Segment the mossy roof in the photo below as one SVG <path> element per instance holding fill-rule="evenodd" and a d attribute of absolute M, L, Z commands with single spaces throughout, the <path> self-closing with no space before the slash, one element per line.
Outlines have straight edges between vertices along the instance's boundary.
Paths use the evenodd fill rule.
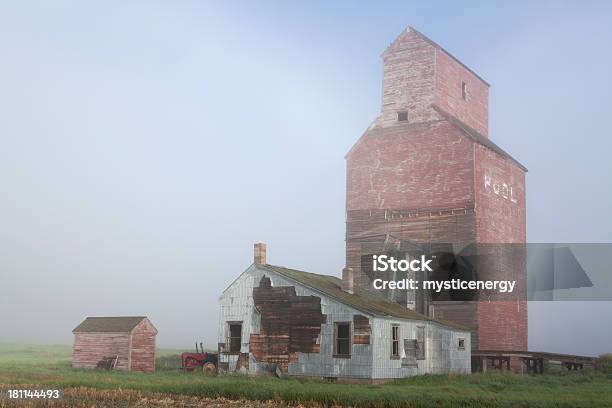
<path fill-rule="evenodd" d="M 140 322 L 146 318 L 145 316 L 117 316 L 115 317 L 88 317 L 72 331 L 74 333 L 81 332 L 104 333 L 130 333 Z"/>
<path fill-rule="evenodd" d="M 264 265 L 254 265 L 258 269 L 279 274 L 320 292 L 329 297 L 363 312 L 375 316 L 386 316 L 404 319 L 413 320 L 431 321 L 451 328 L 466 331 L 470 331 L 467 327 L 451 322 L 426 316 L 383 298 L 356 289 L 353 294 L 344 291 L 341 286 L 342 280 L 333 276 L 312 273 L 273 265 L 266 264 Z"/>

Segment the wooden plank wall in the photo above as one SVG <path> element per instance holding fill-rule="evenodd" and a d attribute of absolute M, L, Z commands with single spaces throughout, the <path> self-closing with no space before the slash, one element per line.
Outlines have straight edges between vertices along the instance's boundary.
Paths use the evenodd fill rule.
<path fill-rule="evenodd" d="M 471 346 L 472 350 L 477 350 L 479 346 L 478 313 L 478 302 L 472 301 L 463 302 L 459 301 L 455 302 L 451 301 L 444 301 L 440 302 L 433 302 L 430 306 L 430 313 L 434 318 L 454 322 L 460 324 L 469 328 L 471 332 Z"/>
<path fill-rule="evenodd" d="M 250 335 L 250 351 L 256 361 L 276 364 L 283 372 L 287 372 L 289 362 L 297 361 L 299 352 L 312 353 L 320 352 L 319 344 L 316 343 L 321 331 L 321 324 L 326 323 L 326 316 L 321 313 L 321 298 L 314 296 L 296 296 L 295 287 L 272 287 L 270 279 L 264 276 L 260 282 L 260 286 L 253 288 L 253 297 L 255 306 L 261 317 L 260 333 L 254 333 Z"/>
<path fill-rule="evenodd" d="M 368 317 L 361 315 L 353 315 L 353 344 L 370 344 L 371 327 Z"/>
<path fill-rule="evenodd" d="M 467 203 L 465 208 L 429 210 L 353 210 L 347 212 L 346 231 L 346 266 L 353 269 L 355 286 L 379 296 L 381 291 L 374 290 L 371 283 L 372 279 L 362 267 L 362 255 L 381 253 L 388 249 L 390 239 L 408 241 L 427 246 L 436 243 L 465 243 L 474 242 L 476 238 L 476 231 L 474 211 L 472 204 Z M 405 299 L 396 299 L 401 303 Z M 390 233 L 390 238 L 385 236 Z"/>
<path fill-rule="evenodd" d="M 72 365 L 76 368 L 96 368 L 98 362 L 104 357 L 113 357 L 118 355 L 119 357 L 116 369 L 123 370 L 129 370 L 129 359 L 130 337 L 129 333 L 75 333 L 74 337 L 73 360 Z"/>
<path fill-rule="evenodd" d="M 155 372 L 155 347 L 156 331 L 147 318 L 145 319 L 132 331 L 131 342 L 131 371 L 150 372 Z"/>
<path fill-rule="evenodd" d="M 387 299 L 406 306 L 409 292 L 402 290 L 373 290 L 372 283 L 374 278 L 395 279 L 393 272 L 372 272 L 371 255 L 385 253 L 393 255 L 393 250 L 402 253 L 406 250 L 411 256 L 420 244 L 434 252 L 445 249 L 451 243 L 468 243 L 476 241 L 476 229 L 473 203 L 466 203 L 463 208 L 444 209 L 408 210 L 353 210 L 347 212 L 347 267 L 353 268 L 355 287 L 378 296 L 383 295 Z M 478 328 L 477 309 L 475 304 L 469 305 L 458 302 L 439 302 L 435 307 L 435 317 L 451 321 L 468 326 L 472 332 L 472 348 L 478 348 Z M 416 312 L 432 315 L 427 298 L 423 292 L 417 290 L 415 294 Z M 422 279 L 417 273 L 416 279 Z M 411 247 L 410 243 L 418 244 Z"/>

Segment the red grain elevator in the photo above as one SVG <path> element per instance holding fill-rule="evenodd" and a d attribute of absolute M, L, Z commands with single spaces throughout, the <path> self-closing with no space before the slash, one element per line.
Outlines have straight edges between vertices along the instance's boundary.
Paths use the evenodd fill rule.
<path fill-rule="evenodd" d="M 419 32 L 409 27 L 383 52 L 382 111 L 347 154 L 346 227 L 346 270 L 342 280 L 347 284 L 351 268 L 355 287 L 372 291 L 372 279 L 365 269 L 363 261 L 365 255 L 386 250 L 390 246 L 410 244 L 423 245 L 475 243 L 480 244 L 524 244 L 526 239 L 525 186 L 525 167 L 489 139 L 488 124 L 488 83 L 445 50 Z M 471 328 L 473 350 L 527 350 L 527 304 L 525 296 L 499 301 L 469 301 L 425 302 L 415 296 L 386 293 L 391 299 L 434 317 L 458 322 Z M 525 286 L 526 272 L 523 264 L 502 260 L 502 269 L 511 269 L 519 284 Z"/>

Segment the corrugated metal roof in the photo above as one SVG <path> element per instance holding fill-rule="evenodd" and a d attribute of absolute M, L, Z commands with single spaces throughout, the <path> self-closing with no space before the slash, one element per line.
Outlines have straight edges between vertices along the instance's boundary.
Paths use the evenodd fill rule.
<path fill-rule="evenodd" d="M 312 273 L 283 267 L 265 264 L 267 265 L 255 265 L 255 267 L 265 272 L 266 271 L 277 273 L 318 291 L 342 303 L 368 314 L 378 316 L 390 316 L 405 319 L 431 321 L 453 328 L 468 331 L 467 327 L 455 323 L 429 317 L 409 309 L 398 304 L 356 289 L 354 295 L 342 290 L 341 284 L 343 282 L 337 277 Z"/>
<path fill-rule="evenodd" d="M 88 317 L 72 331 L 73 333 L 80 332 L 100 332 L 123 333 L 129 333 L 143 320 L 147 318 L 144 316 L 119 316 L 117 317 Z"/>

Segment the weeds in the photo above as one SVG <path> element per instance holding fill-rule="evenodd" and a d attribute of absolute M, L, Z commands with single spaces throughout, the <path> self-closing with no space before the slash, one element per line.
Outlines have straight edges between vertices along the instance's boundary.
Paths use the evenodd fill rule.
<path fill-rule="evenodd" d="M 223 398 L 229 400 L 272 401 L 296 405 L 335 406 L 412 408 L 431 407 L 534 407 L 538 408 L 581 407 L 612 407 L 612 380 L 608 374 L 590 371 L 550 375 L 520 375 L 497 373 L 466 375 L 428 375 L 408 378 L 381 385 L 362 385 L 342 384 L 313 380 L 261 378 L 238 376 L 203 376 L 199 372 L 185 373 L 178 369 L 179 357 L 176 352 L 161 352 L 157 362 L 158 369 L 155 374 L 133 373 L 115 371 L 79 370 L 70 368 L 70 348 L 49 350 L 26 349 L 22 352 L 14 347 L 9 354 L 0 345 L 0 384 L 34 384 L 72 389 L 98 390 L 103 395 L 112 395 L 119 390 L 128 390 L 138 393 L 140 397 L 158 401 L 165 400 L 158 395 L 165 395 L 173 399 L 212 399 Z"/>

